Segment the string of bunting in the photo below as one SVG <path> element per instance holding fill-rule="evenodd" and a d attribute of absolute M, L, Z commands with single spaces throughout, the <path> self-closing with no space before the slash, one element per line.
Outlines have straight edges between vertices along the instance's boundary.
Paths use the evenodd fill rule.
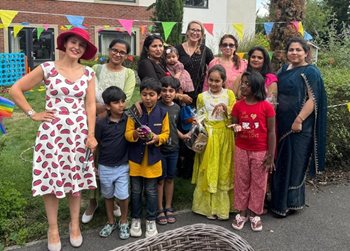
<path fill-rule="evenodd" d="M 0 18 L 3 24 L 0 24 L 0 28 L 8 28 L 14 18 L 19 12 L 29 14 L 47 15 L 58 16 L 63 16 L 67 18 L 69 25 L 61 25 L 60 28 L 62 30 L 68 30 L 73 27 L 88 28 L 89 26 L 88 24 L 84 24 L 85 16 L 67 15 L 63 14 L 49 13 L 26 11 L 0 10 Z M 95 19 L 113 20 L 118 20 L 119 23 L 130 36 L 132 35 L 132 29 L 135 22 L 144 23 L 159 23 L 162 25 L 164 32 L 164 38 L 166 42 L 173 29 L 175 25 L 180 22 L 152 21 L 148 20 L 128 19 L 118 19 L 105 17 L 93 16 L 88 16 L 88 18 Z M 301 21 L 291 21 L 296 30 L 302 34 L 307 41 L 314 39 L 310 34 L 305 32 Z M 241 23 L 231 23 L 232 27 L 238 37 L 242 40 L 244 35 L 244 25 Z M 263 24 L 266 35 L 270 34 L 275 23 L 287 23 L 285 22 L 265 22 L 263 23 L 256 23 L 256 25 Z M 229 24 L 227 23 L 204 23 L 203 25 L 207 33 L 213 36 L 214 28 L 214 24 Z M 19 25 L 16 25 L 13 27 L 14 31 L 13 35 L 16 38 L 18 34 L 24 27 L 29 25 L 29 22 L 24 22 Z M 140 31 L 142 35 L 147 31 L 152 31 L 154 25 L 145 25 L 141 24 L 143 25 L 139 25 Z M 48 24 L 44 24 L 43 27 L 37 27 L 37 38 L 39 39 L 42 32 L 48 30 L 49 26 Z M 103 25 L 103 27 L 98 30 L 100 31 L 104 29 L 110 28 L 110 25 Z"/>

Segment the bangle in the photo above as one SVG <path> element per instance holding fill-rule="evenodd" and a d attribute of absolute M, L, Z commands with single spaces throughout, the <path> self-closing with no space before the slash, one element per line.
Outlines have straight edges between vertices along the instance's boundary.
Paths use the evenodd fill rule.
<path fill-rule="evenodd" d="M 300 118 L 303 123 L 304 121 L 304 120 L 300 115 L 296 116 Z"/>

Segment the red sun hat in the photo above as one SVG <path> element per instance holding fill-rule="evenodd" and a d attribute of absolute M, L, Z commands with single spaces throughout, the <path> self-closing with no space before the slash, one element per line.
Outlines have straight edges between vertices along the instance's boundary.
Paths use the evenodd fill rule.
<path fill-rule="evenodd" d="M 73 28 L 60 34 L 57 38 L 57 49 L 62 50 L 60 51 L 65 51 L 66 49 L 64 45 L 68 36 L 76 36 L 80 38 L 87 43 L 87 46 L 85 52 L 82 56 L 81 59 L 87 60 L 92 59 L 95 55 L 97 51 L 97 50 L 96 46 L 92 43 L 90 41 L 90 37 L 88 32 L 81 28 L 75 27 Z"/>

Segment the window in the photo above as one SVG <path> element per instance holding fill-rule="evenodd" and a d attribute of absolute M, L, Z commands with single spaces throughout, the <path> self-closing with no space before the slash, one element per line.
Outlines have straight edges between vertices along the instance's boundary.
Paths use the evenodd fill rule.
<path fill-rule="evenodd" d="M 109 53 L 108 49 L 110 44 L 112 40 L 117 39 L 122 39 L 126 41 L 130 44 L 130 55 L 135 55 L 136 53 L 136 37 L 134 33 L 133 32 L 131 37 L 127 32 L 114 31 L 110 31 L 104 30 L 99 32 L 99 46 L 100 50 L 99 52 L 103 55 L 108 55 Z"/>
<path fill-rule="evenodd" d="M 208 8 L 208 0 L 186 0 L 184 1 L 184 5 L 185 7 L 198 8 Z"/>

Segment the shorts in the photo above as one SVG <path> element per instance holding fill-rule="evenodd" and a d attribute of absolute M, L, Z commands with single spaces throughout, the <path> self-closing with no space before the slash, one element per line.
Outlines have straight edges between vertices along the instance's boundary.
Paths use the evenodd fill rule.
<path fill-rule="evenodd" d="M 100 181 L 101 193 L 104 198 L 109 199 L 115 197 L 120 200 L 126 200 L 129 196 L 129 165 L 127 164 L 111 167 L 100 164 L 98 169 Z"/>
<path fill-rule="evenodd" d="M 179 153 L 178 151 L 173 151 L 175 152 L 168 152 L 166 153 L 162 152 L 162 176 L 158 179 L 174 179 L 176 176 L 176 170 Z"/>

